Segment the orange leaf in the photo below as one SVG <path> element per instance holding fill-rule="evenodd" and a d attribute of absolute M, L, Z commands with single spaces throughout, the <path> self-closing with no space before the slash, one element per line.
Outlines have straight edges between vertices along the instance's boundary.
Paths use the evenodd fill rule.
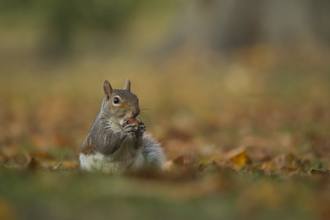
<path fill-rule="evenodd" d="M 76 161 L 63 161 L 62 165 L 64 168 L 77 169 L 78 167 L 78 162 Z"/>
<path fill-rule="evenodd" d="M 235 155 L 230 157 L 230 160 L 240 167 L 244 164 L 250 162 L 250 159 L 247 157 L 246 152 L 244 149 L 243 151 L 242 151 Z"/>

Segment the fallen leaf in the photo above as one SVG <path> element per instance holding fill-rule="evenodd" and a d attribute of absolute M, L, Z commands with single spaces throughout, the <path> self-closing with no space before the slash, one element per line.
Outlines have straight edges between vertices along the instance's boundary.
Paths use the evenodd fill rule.
<path fill-rule="evenodd" d="M 237 152 L 238 153 L 230 156 L 230 160 L 240 167 L 244 164 L 250 162 L 250 160 L 247 156 L 246 154 L 246 150 L 241 150 L 243 151 Z"/>
<path fill-rule="evenodd" d="M 184 157 L 183 156 L 180 156 L 176 157 L 174 160 L 173 158 L 173 163 L 176 165 L 183 165 L 184 163 Z"/>
<path fill-rule="evenodd" d="M 38 158 L 46 160 L 54 160 L 54 157 L 49 154 L 45 152 L 39 151 L 34 152 L 30 153 L 30 156 L 36 158 Z"/>
<path fill-rule="evenodd" d="M 274 163 L 270 161 L 267 161 L 263 162 L 259 168 L 259 169 L 267 172 L 276 170 L 278 168 L 273 164 Z"/>
<path fill-rule="evenodd" d="M 310 173 L 314 176 L 316 176 L 329 177 L 330 173 L 329 171 L 323 170 L 319 170 L 311 169 Z"/>
<path fill-rule="evenodd" d="M 58 165 L 53 166 L 53 170 L 57 170 L 61 168 L 72 169 L 77 169 L 78 167 L 78 162 L 76 161 L 63 161 L 57 164 Z"/>
<path fill-rule="evenodd" d="M 63 161 L 62 166 L 63 167 L 65 168 L 76 169 L 78 168 L 78 162 L 76 161 Z"/>
<path fill-rule="evenodd" d="M 292 154 L 284 154 L 276 157 L 272 160 L 275 166 L 279 169 L 285 168 L 288 169 L 297 169 L 300 165 L 300 161 L 296 159 L 296 157 Z"/>
<path fill-rule="evenodd" d="M 163 169 L 168 172 L 170 172 L 173 168 L 173 161 L 171 160 L 169 160 L 165 162 L 163 166 Z"/>

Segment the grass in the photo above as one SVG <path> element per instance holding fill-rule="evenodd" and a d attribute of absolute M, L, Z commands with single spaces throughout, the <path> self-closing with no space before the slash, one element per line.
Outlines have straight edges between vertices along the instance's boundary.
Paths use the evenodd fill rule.
<path fill-rule="evenodd" d="M 274 177 L 258 176 L 246 173 L 229 173 L 222 172 L 191 180 L 146 179 L 128 176 L 122 177 L 97 173 L 84 173 L 68 171 L 46 172 L 42 171 L 37 173 L 5 171 L 0 174 L 1 186 L 1 201 L 10 204 L 15 216 L 21 219 L 57 219 L 61 218 L 78 219 L 88 219 L 97 217 L 103 219 L 110 216 L 115 219 L 170 219 L 199 219 L 203 218 L 214 219 L 224 218 L 229 219 L 244 219 L 248 218 L 261 219 L 315 219 L 322 216 L 323 212 L 316 212 L 317 208 L 321 209 L 328 204 L 329 186 L 328 181 L 324 179 L 285 179 Z"/>

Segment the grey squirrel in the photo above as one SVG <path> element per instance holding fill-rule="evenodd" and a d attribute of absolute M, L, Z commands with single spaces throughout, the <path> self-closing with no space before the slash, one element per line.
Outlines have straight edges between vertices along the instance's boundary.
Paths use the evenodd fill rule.
<path fill-rule="evenodd" d="M 145 168 L 160 171 L 164 161 L 164 153 L 158 142 L 149 134 L 145 134 L 146 126 L 144 123 L 139 121 L 139 116 L 140 110 L 139 105 L 139 101 L 136 95 L 130 92 L 131 84 L 128 78 L 123 90 L 113 89 L 106 79 L 103 86 L 105 96 L 102 103 L 101 109 L 80 148 L 79 157 L 80 169 L 89 171 L 98 170 L 114 173 L 122 173 L 128 171 L 133 171 Z"/>

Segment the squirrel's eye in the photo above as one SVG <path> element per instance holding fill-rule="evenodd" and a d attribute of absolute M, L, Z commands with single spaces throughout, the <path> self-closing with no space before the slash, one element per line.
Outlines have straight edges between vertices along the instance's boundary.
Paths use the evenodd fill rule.
<path fill-rule="evenodd" d="M 115 97 L 113 101 L 114 104 L 116 104 L 120 103 L 120 101 L 118 97 Z"/>

